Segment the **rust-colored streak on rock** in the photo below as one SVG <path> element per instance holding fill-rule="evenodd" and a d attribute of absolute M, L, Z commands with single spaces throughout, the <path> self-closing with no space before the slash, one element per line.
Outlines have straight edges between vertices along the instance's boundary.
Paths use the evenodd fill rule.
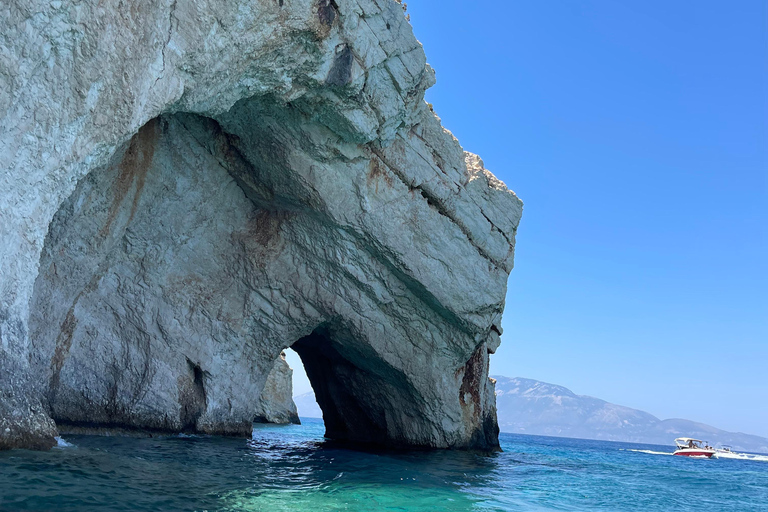
<path fill-rule="evenodd" d="M 478 412 L 481 404 L 481 385 L 482 381 L 485 377 L 483 369 L 483 354 L 482 349 L 485 348 L 481 345 L 475 351 L 466 364 L 462 383 L 459 394 L 460 400 L 462 405 L 468 405 L 465 398 L 467 394 L 471 397 L 471 401 L 478 407 Z"/>
<path fill-rule="evenodd" d="M 239 246 L 246 259 L 260 268 L 265 268 L 268 256 L 278 254 L 284 241 L 280 233 L 284 223 L 289 221 L 295 214 L 291 212 L 281 211 L 258 210 L 250 217 L 245 230 L 236 232 L 231 235 L 233 242 Z"/>
<path fill-rule="evenodd" d="M 128 147 L 118 167 L 118 175 L 112 189 L 113 201 L 110 207 L 106 223 L 100 233 L 102 237 L 107 235 L 126 197 L 135 183 L 135 187 L 129 219 L 132 219 L 137 208 L 139 199 L 144 185 L 147 173 L 152 163 L 156 146 L 158 126 L 158 121 L 156 117 L 144 125 L 131 139 Z"/>
<path fill-rule="evenodd" d="M 69 310 L 62 325 L 57 339 L 53 356 L 51 360 L 51 369 L 52 373 L 49 388 L 49 401 L 53 402 L 59 386 L 61 370 L 69 354 L 72 343 L 74 331 L 77 325 L 77 319 L 74 314 L 74 309 L 80 296 L 78 296 Z"/>
<path fill-rule="evenodd" d="M 274 247 L 278 241 L 280 230 L 282 225 L 288 218 L 289 214 L 285 212 L 260 210 L 248 224 L 248 231 L 246 235 L 248 239 L 254 241 L 264 248 Z"/>
<path fill-rule="evenodd" d="M 382 178 L 390 188 L 393 184 L 393 179 L 391 175 L 378 157 L 374 156 L 370 159 L 369 167 L 369 171 L 367 175 L 367 181 L 370 187 L 372 182 L 373 184 L 375 193 L 378 193 L 379 189 L 379 182 Z"/>

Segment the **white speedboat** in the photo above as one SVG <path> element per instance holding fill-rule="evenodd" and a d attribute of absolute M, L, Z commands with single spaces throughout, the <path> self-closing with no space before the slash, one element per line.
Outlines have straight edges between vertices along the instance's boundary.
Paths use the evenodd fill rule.
<path fill-rule="evenodd" d="M 698 458 L 711 458 L 716 452 L 716 450 L 708 445 L 705 441 L 685 437 L 675 439 L 675 441 L 677 448 L 673 455 L 684 456 Z"/>

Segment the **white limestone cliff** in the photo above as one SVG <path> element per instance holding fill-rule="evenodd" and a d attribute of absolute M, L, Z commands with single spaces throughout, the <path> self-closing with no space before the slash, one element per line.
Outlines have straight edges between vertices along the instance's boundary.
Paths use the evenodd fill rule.
<path fill-rule="evenodd" d="M 515 235 L 523 207 L 518 198 L 461 147 L 422 100 L 435 79 L 398 3 L 392 0 L 362 0 L 30 1 L 11 0 L 0 7 L 0 448 L 50 446 L 59 424 L 247 435 L 271 368 L 284 348 L 293 346 L 302 358 L 324 413 L 328 437 L 393 445 L 492 449 L 498 445 L 493 385 L 488 379 L 488 355 L 498 347 L 507 277 L 512 268 Z"/>
<path fill-rule="evenodd" d="M 284 424 L 292 423 L 301 424 L 296 405 L 293 399 L 293 371 L 287 364 L 284 351 L 275 362 L 269 373 L 257 405 L 255 418 L 257 422 Z"/>

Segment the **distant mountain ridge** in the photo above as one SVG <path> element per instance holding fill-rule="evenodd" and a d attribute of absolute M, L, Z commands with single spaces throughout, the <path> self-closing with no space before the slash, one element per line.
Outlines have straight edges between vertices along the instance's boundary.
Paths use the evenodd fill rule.
<path fill-rule="evenodd" d="M 299 417 L 316 418 L 322 418 L 322 412 L 316 401 L 314 391 L 310 391 L 293 397 L 294 402 L 298 410 Z"/>
<path fill-rule="evenodd" d="M 576 394 L 564 387 L 530 379 L 492 376 L 496 381 L 497 411 L 500 430 L 504 432 L 654 444 L 671 445 L 676 437 L 692 437 L 706 440 L 715 446 L 730 445 L 736 450 L 768 453 L 768 439 L 753 435 L 729 432 L 704 424 L 682 419 L 670 419 L 662 420 L 646 412 L 610 403 L 600 399 Z"/>
<path fill-rule="evenodd" d="M 576 394 L 564 387 L 531 379 L 492 376 L 496 381 L 497 410 L 499 427 L 502 432 L 665 445 L 672 445 L 676 437 L 692 437 L 706 440 L 715 446 L 728 445 L 739 451 L 768 453 L 768 439 L 753 435 L 729 432 L 704 424 L 682 419 L 670 419 L 662 420 L 646 412 L 610 403 L 600 399 Z M 300 416 L 322 418 L 322 413 L 312 391 L 293 397 Z"/>

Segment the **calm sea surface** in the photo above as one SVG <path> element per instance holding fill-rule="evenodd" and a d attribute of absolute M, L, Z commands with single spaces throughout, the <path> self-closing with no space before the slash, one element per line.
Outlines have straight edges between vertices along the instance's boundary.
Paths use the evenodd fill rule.
<path fill-rule="evenodd" d="M 323 423 L 308 418 L 302 426 L 255 426 L 252 440 L 197 436 L 177 436 L 145 439 L 89 436 L 65 436 L 66 445 L 47 452 L 0 452 L 0 511 L 31 510 L 80 511 L 333 511 L 340 510 L 383 511 L 547 510 L 728 511 L 768 510 L 768 462 L 728 460 L 696 460 L 628 450 L 672 451 L 666 447 L 505 434 L 500 435 L 504 452 L 488 456 L 453 452 L 362 452 L 340 448 L 323 441 Z"/>

